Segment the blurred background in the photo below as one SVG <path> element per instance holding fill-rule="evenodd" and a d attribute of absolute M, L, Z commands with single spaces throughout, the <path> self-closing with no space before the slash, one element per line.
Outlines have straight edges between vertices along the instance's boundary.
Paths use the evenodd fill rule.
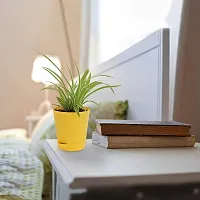
<path fill-rule="evenodd" d="M 1 108 L 0 115 L 0 129 L 18 127 L 27 128 L 27 123 L 25 118 L 32 110 L 36 110 L 44 99 L 44 92 L 39 90 L 45 86 L 41 83 L 35 83 L 31 78 L 34 60 L 39 56 L 33 49 L 34 49 L 45 54 L 59 57 L 62 65 L 69 64 L 65 37 L 59 1 L 51 0 L 20 0 L 16 1 L 10 0 L 2 0 L 0 3 L 0 51 L 1 53 L 0 58 L 1 62 L 0 69 L 0 84 L 1 88 L 0 101 Z M 66 15 L 70 32 L 70 37 L 74 59 L 79 65 L 80 51 L 80 32 L 81 10 L 81 0 L 63 0 L 64 5 L 67 9 Z M 50 91 L 50 100 L 55 103 L 54 97 L 54 93 Z"/>
<path fill-rule="evenodd" d="M 169 110 L 169 118 L 172 119 L 189 123 L 193 125 L 195 132 L 199 132 L 199 107 L 200 97 L 198 88 L 199 82 L 199 66 L 200 58 L 198 54 L 200 46 L 198 41 L 200 29 L 199 16 L 200 0 L 153 0 L 149 1 L 145 0 L 44 0 L 20 0 L 16 1 L 12 0 L 0 0 L 0 7 L 0 84 L 1 88 L 0 99 L 1 110 L 0 113 L 0 129 L 13 128 L 27 128 L 30 121 L 35 121 L 39 120 L 30 117 L 28 121 L 26 116 L 35 115 L 31 112 L 36 112 L 43 101 L 45 96 L 44 91 L 39 90 L 45 85 L 41 83 L 36 83 L 32 76 L 34 65 L 39 55 L 33 49 L 58 59 L 63 72 L 68 76 L 66 64 L 70 64 L 69 55 L 66 37 L 66 24 L 68 29 L 73 57 L 79 66 L 81 72 L 88 68 L 93 71 L 97 65 L 110 59 L 157 30 L 166 27 L 170 29 L 170 51 Z M 49 91 L 49 100 L 51 104 L 55 103 L 55 94 Z"/>

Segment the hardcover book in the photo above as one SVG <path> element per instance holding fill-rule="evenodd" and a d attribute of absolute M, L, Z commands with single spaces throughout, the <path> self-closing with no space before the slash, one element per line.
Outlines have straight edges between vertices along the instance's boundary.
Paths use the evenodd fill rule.
<path fill-rule="evenodd" d="M 195 143 L 195 136 L 191 135 L 191 136 L 184 137 L 180 136 L 176 137 L 166 136 L 104 136 L 100 134 L 96 131 L 95 130 L 92 134 L 92 143 L 102 147 L 110 149 L 114 149 L 135 148 L 159 148 L 180 147 L 194 147 Z"/>
<path fill-rule="evenodd" d="M 190 134 L 191 126 L 188 124 L 183 123 L 174 121 L 146 121 L 126 120 L 113 120 L 97 119 L 96 122 L 96 128 L 99 133 L 103 135 L 157 135 L 184 136 L 189 136 Z"/>

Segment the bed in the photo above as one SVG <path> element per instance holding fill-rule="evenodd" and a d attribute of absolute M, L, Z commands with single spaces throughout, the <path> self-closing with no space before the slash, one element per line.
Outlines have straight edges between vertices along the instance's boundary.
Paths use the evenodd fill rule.
<path fill-rule="evenodd" d="M 3 200 L 22 200 L 20 199 L 27 200 L 41 200 L 41 195 L 43 187 L 43 180 L 44 174 L 43 165 L 41 161 L 37 157 L 33 156 L 30 150 L 30 146 L 28 142 L 24 140 L 18 138 L 16 139 L 8 138 L 6 139 L 1 139 L 0 144 L 1 148 L 0 149 L 0 199 Z"/>

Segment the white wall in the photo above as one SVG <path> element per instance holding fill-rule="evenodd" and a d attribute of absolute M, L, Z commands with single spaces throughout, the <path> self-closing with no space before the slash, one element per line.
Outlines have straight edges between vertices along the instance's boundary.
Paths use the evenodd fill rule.
<path fill-rule="evenodd" d="M 36 110 L 44 98 L 44 92 L 39 91 L 44 85 L 34 83 L 31 79 L 31 73 L 34 60 L 38 55 L 31 49 L 35 49 L 46 54 L 60 56 L 63 68 L 67 70 L 64 66 L 69 61 L 63 29 L 59 5 L 59 1 L 51 0 L 13 0 L 1 0 L 0 3 L 0 81 L 1 90 L 0 95 L 0 103 L 1 107 L 0 118 L 0 128 L 28 127 L 24 118 L 32 110 Z M 64 5 L 67 11 L 66 15 L 68 22 L 72 45 L 73 54 L 76 61 L 79 63 L 80 23 L 81 0 L 65 0 Z M 55 95 L 50 92 L 50 100 L 55 104 Z"/>

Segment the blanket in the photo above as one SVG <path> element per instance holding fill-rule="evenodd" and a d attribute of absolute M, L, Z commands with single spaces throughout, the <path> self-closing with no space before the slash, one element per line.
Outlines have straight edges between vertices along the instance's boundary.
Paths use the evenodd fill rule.
<path fill-rule="evenodd" d="M 31 154 L 29 144 L 25 141 L 7 139 L 5 140 L 0 140 L 0 199 L 5 200 L 41 200 L 41 196 L 43 187 L 43 178 L 44 174 L 43 169 L 43 165 L 40 160 Z"/>

